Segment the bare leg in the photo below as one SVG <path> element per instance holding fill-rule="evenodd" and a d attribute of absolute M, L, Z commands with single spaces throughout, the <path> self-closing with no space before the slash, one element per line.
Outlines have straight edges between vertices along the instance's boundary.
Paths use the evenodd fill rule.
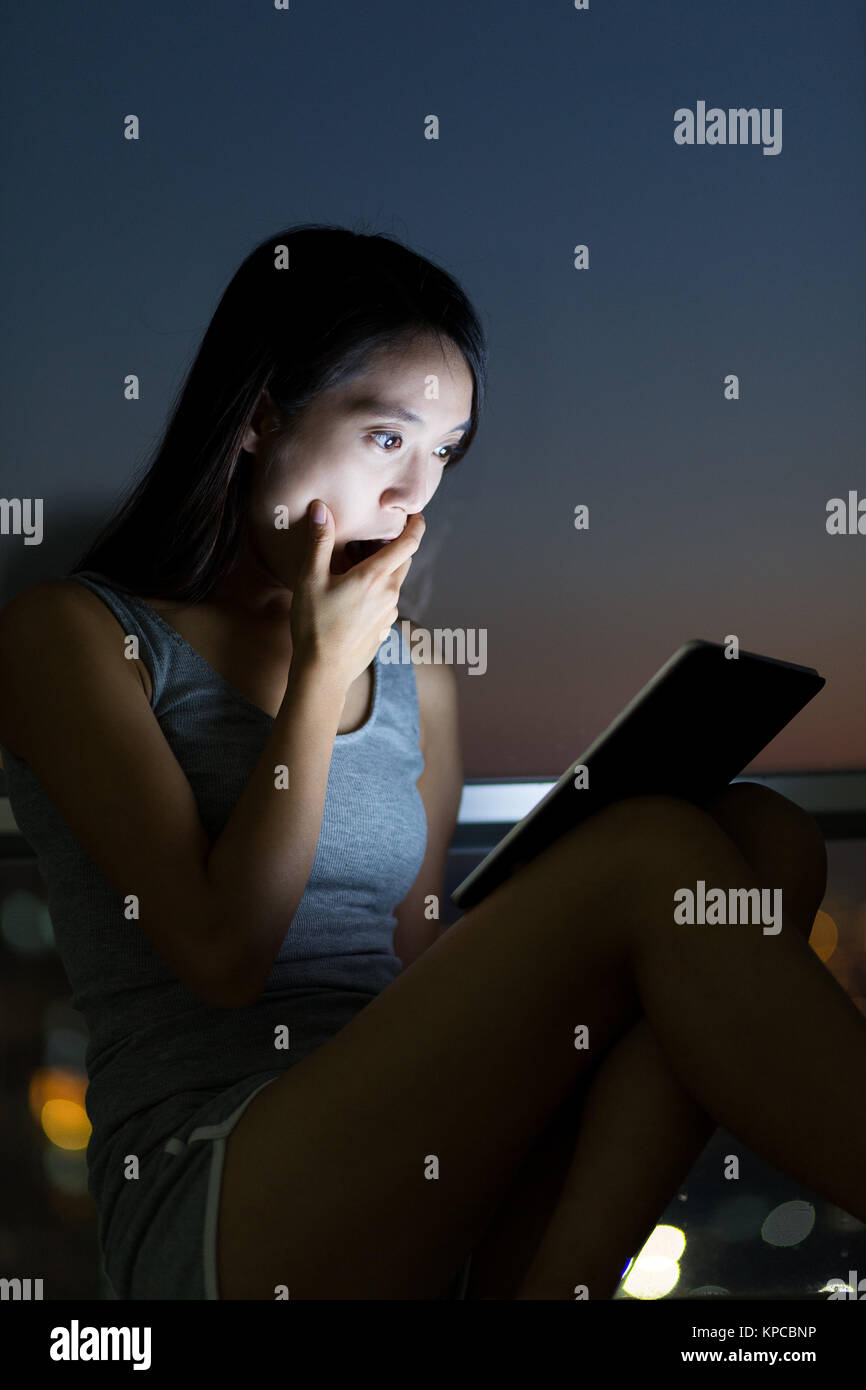
<path fill-rule="evenodd" d="M 640 1249 L 716 1127 L 675 1078 L 645 1018 L 629 1031 L 599 1068 L 581 1117 L 579 1135 L 564 1188 L 561 1173 L 555 1188 L 561 1193 L 560 1203 L 547 1202 L 544 1221 L 520 1248 L 532 1253 L 517 1260 L 525 1279 L 510 1282 L 503 1268 L 506 1292 L 494 1291 L 493 1297 L 572 1298 L 575 1283 L 587 1284 L 591 1298 L 609 1298 L 619 1284 L 621 1272 L 630 1255 Z M 707 809 L 743 853 L 762 886 L 784 886 L 787 924 L 807 937 L 826 888 L 826 853 L 818 827 L 789 801 L 752 783 L 729 788 Z"/>
<path fill-rule="evenodd" d="M 682 1037 L 695 1039 L 704 1007 L 711 1024 L 728 993 L 746 1030 L 725 1018 L 708 1067 L 706 1039 L 697 1057 L 670 1059 L 644 1022 L 633 1027 L 600 1066 L 587 1098 L 578 1144 L 559 1203 L 517 1296 L 523 1298 L 573 1298 L 575 1284 L 587 1284 L 590 1298 L 610 1298 L 628 1256 L 639 1249 L 713 1130 L 703 1108 L 689 1098 L 709 1085 L 717 1119 L 759 1153 L 866 1220 L 866 1120 L 863 1103 L 863 1078 L 866 1074 L 866 1024 L 851 1001 L 806 945 L 808 930 L 823 893 L 825 861 L 803 850 L 804 891 L 799 902 L 786 902 L 782 937 L 757 937 L 754 928 L 715 927 L 703 953 L 700 938 L 686 937 L 687 959 L 702 958 L 698 998 L 685 1001 L 684 1018 L 671 1018 L 671 991 L 663 972 L 676 966 L 676 938 L 666 934 L 659 960 L 650 966 L 645 951 L 641 975 L 650 980 L 649 1001 L 640 990 L 648 1015 L 666 1018 L 663 1035 L 683 1049 Z M 718 820 L 765 869 L 756 876 L 762 887 L 792 882 L 792 853 L 796 879 L 797 836 L 782 834 L 766 813 L 773 809 L 771 793 L 741 789 L 718 805 Z M 786 932 L 795 949 L 777 954 L 778 973 L 774 978 L 767 942 L 778 943 Z M 734 941 L 730 953 L 720 949 L 726 932 L 750 932 L 743 952 Z M 836 1049 L 845 1038 L 846 1066 L 840 1069 Z M 736 972 L 746 961 L 751 968 L 738 980 Z M 785 1000 L 794 991 L 799 1010 Z"/>
<path fill-rule="evenodd" d="M 716 1128 L 715 1123 L 688 1095 L 674 1077 L 645 1017 L 629 1029 L 600 1065 L 586 1099 L 574 1156 L 560 1199 L 516 1297 L 523 1299 L 571 1299 L 576 1285 L 586 1285 L 590 1299 L 610 1299 L 619 1284 L 626 1261 L 641 1248 Z"/>
<path fill-rule="evenodd" d="M 676 926 L 642 938 L 636 961 L 636 976 L 645 1013 L 673 1073 L 687 1091 L 723 1126 L 769 1163 L 828 1198 L 839 1207 L 866 1222 L 866 1021 L 840 984 L 810 948 L 803 932 L 794 929 L 794 904 L 783 904 L 785 926 L 778 935 L 764 935 L 760 925 Z M 665 884 L 664 893 L 681 885 Z"/>
<path fill-rule="evenodd" d="M 570 1296 L 576 1262 L 593 1299 L 610 1297 L 618 1285 L 624 1264 L 643 1244 L 693 1166 L 716 1124 L 677 1082 L 644 1016 L 632 1027 L 559 1111 L 557 1119 L 533 1151 L 490 1230 L 475 1249 L 468 1297 L 502 1299 L 526 1297 Z M 827 852 L 818 826 L 793 803 L 761 786 L 747 783 L 729 787 L 706 808 L 748 861 L 762 886 L 781 885 L 789 908 L 788 923 L 808 939 L 816 912 L 826 892 Z M 567 1203 L 559 1205 L 567 1175 Z"/>

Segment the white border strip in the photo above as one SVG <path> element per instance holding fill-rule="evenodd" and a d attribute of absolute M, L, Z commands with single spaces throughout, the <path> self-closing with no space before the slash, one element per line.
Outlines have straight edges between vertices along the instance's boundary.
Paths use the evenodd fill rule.
<path fill-rule="evenodd" d="M 845 772 L 828 773 L 746 774 L 733 780 L 758 782 L 782 794 L 812 813 L 866 812 L 866 772 Z M 553 779 L 545 781 L 491 780 L 466 782 L 464 786 L 458 818 L 459 824 L 500 823 L 515 823 L 526 815 L 555 784 Z"/>

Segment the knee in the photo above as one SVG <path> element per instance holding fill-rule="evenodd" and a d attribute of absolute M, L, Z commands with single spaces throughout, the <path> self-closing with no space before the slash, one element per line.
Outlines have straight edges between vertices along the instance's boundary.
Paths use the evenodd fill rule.
<path fill-rule="evenodd" d="M 793 801 L 757 783 L 737 783 L 702 807 L 671 795 L 649 794 L 627 798 L 604 809 L 592 819 L 606 822 L 624 852 L 623 869 L 628 864 L 631 850 L 639 872 L 666 862 L 670 849 L 678 856 L 685 845 L 720 868 L 724 864 L 726 852 L 733 857 L 730 868 L 747 866 L 758 880 L 779 886 L 805 907 L 804 928 L 808 932 L 827 889 L 827 855 L 823 837 L 815 820 Z"/>
<path fill-rule="evenodd" d="M 776 791 L 756 783 L 743 782 L 730 786 L 705 808 L 743 852 L 757 873 L 784 877 L 785 885 L 796 892 L 811 910 L 811 923 L 825 895 L 827 882 L 827 852 L 823 836 L 815 819 L 801 807 Z"/>
<path fill-rule="evenodd" d="M 667 794 L 648 793 L 624 798 L 611 804 L 601 811 L 596 813 L 598 818 L 616 820 L 623 831 L 632 830 L 642 836 L 664 835 L 668 839 L 672 832 L 693 830 L 697 827 L 711 828 L 705 810 L 688 800 Z"/>
<path fill-rule="evenodd" d="M 733 855 L 735 848 L 719 823 L 703 809 L 690 801 L 669 794 L 643 794 L 622 799 L 597 812 L 592 820 L 611 835 L 618 847 L 623 868 L 632 860 L 640 871 L 663 864 L 670 853 L 676 861 L 684 847 L 706 853 L 717 861 L 727 855 Z"/>
<path fill-rule="evenodd" d="M 752 872 L 742 853 L 718 823 L 696 804 L 672 795 L 649 793 L 623 798 L 597 811 L 573 830 L 575 854 L 568 856 L 566 872 L 586 878 L 588 865 L 594 878 L 604 881 L 605 903 L 612 913 L 642 940 L 649 924 L 672 921 L 676 903 L 675 892 L 703 878 L 718 883 L 752 886 Z"/>

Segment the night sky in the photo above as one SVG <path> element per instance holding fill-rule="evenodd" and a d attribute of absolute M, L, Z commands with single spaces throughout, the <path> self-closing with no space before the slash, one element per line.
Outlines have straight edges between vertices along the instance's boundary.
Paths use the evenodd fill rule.
<path fill-rule="evenodd" d="M 0 600 L 69 567 L 149 454 L 226 283 L 258 241 L 292 223 L 318 221 L 395 235 L 457 277 L 482 317 L 491 351 L 489 400 L 476 443 L 425 510 L 432 582 L 411 616 L 428 627 L 486 628 L 487 674 L 458 670 L 466 777 L 557 777 L 684 640 L 738 635 L 743 648 L 819 668 L 827 687 L 752 766 L 757 771 L 866 768 L 865 535 L 827 535 L 827 501 L 866 490 L 864 463 L 864 12 L 856 0 L 626 3 L 438 4 L 260 3 L 79 7 L 50 1 L 7 14 L 3 61 L 5 334 L 2 381 L 3 496 L 44 498 L 43 544 L 0 535 Z M 782 111 L 781 152 L 765 156 L 760 145 L 677 145 L 674 112 L 699 106 Z M 141 402 L 123 400 L 123 377 L 141 375 Z M 122 138 L 129 112 L 141 119 L 140 141 Z M 576 505 L 589 506 L 589 530 L 573 528 Z M 574 269 L 574 247 L 589 247 L 589 269 Z M 428 115 L 439 117 L 439 140 L 424 139 Z M 739 377 L 739 400 L 724 398 L 728 375 Z"/>

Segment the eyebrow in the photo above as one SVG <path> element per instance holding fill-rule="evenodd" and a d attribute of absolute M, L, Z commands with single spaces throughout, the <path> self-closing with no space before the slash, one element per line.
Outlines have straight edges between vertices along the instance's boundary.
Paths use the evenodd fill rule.
<path fill-rule="evenodd" d="M 348 413 L 353 416 L 361 414 L 374 414 L 387 415 L 407 423 L 425 425 L 425 420 L 414 412 L 371 396 L 356 398 L 349 408 Z M 471 422 L 471 417 L 445 433 L 452 433 L 466 430 Z"/>

